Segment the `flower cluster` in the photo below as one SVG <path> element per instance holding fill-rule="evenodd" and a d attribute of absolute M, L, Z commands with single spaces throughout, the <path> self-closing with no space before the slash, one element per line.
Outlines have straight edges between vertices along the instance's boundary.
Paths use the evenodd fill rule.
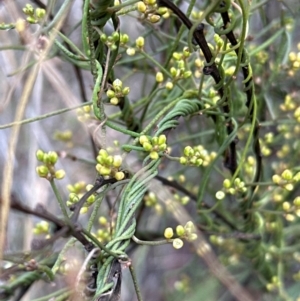
<path fill-rule="evenodd" d="M 149 193 L 144 196 L 144 201 L 146 206 L 149 207 L 153 207 L 155 211 L 157 214 L 161 214 L 162 212 L 162 207 L 160 203 L 158 201 L 156 194 L 154 192 L 150 191 Z"/>
<path fill-rule="evenodd" d="M 85 122 L 94 118 L 92 107 L 91 105 L 87 105 L 77 109 L 76 111 L 77 115 L 77 119 L 81 122 Z"/>
<path fill-rule="evenodd" d="M 161 16 L 165 18 L 168 18 L 170 14 L 168 9 L 165 7 L 158 7 L 156 0 L 145 0 L 137 2 L 136 7 L 139 12 L 143 14 L 143 19 L 147 19 L 149 22 L 154 23 L 158 23 L 161 18 Z"/>
<path fill-rule="evenodd" d="M 222 200 L 225 196 L 226 193 L 228 193 L 232 195 L 243 194 L 247 191 L 247 187 L 246 187 L 244 182 L 239 178 L 235 178 L 235 179 L 233 182 L 228 179 L 225 179 L 223 182 L 223 189 L 219 191 L 217 191 L 215 196 L 218 200 Z"/>
<path fill-rule="evenodd" d="M 153 137 L 150 137 L 143 135 L 139 137 L 139 141 L 145 151 L 151 153 L 149 154 L 151 159 L 155 160 L 159 158 L 159 152 L 162 152 L 166 150 L 167 148 L 166 140 L 166 136 L 164 135 L 157 136 Z"/>
<path fill-rule="evenodd" d="M 104 176 L 105 177 L 110 177 L 114 178 L 119 181 L 125 178 L 125 174 L 124 172 L 120 170 L 122 163 L 123 158 L 119 155 L 113 155 L 115 156 L 109 155 L 109 154 L 106 150 L 102 149 L 101 149 L 96 159 L 97 161 L 96 169 L 100 175 Z"/>
<path fill-rule="evenodd" d="M 64 178 L 65 174 L 65 170 L 55 170 L 55 165 L 58 159 L 58 157 L 57 153 L 53 151 L 49 151 L 48 153 L 43 152 L 42 150 L 38 150 L 36 153 L 36 159 L 44 164 L 39 166 L 36 169 L 37 174 L 41 177 L 45 178 L 49 180 L 54 179 L 52 178 L 60 179 Z"/>
<path fill-rule="evenodd" d="M 289 191 L 292 191 L 294 188 L 294 183 L 296 183 L 300 181 L 300 172 L 297 172 L 295 175 L 290 169 L 286 169 L 280 174 L 282 175 L 276 174 L 272 176 L 272 181 L 279 186 Z"/>
<path fill-rule="evenodd" d="M 179 225 L 176 228 L 176 233 L 179 238 L 175 238 L 172 242 L 175 249 L 179 249 L 183 246 L 183 242 L 182 238 L 188 241 L 195 241 L 197 238 L 195 227 L 192 221 L 188 221 L 185 226 Z M 167 227 L 164 232 L 164 236 L 167 240 L 171 240 L 174 235 L 174 231 L 171 227 Z"/>
<path fill-rule="evenodd" d="M 289 53 L 289 65 L 291 66 L 291 70 L 289 71 L 289 75 L 294 76 L 296 71 L 297 72 L 300 68 L 300 43 L 298 43 L 297 46 L 298 51 L 297 53 L 292 51 L 292 52 Z"/>
<path fill-rule="evenodd" d="M 31 4 L 26 4 L 26 5 L 23 9 L 24 14 L 28 17 L 26 19 L 29 23 L 34 24 L 35 24 L 41 21 L 42 21 L 45 16 L 46 12 L 45 10 L 41 8 L 36 8 L 35 11 Z"/>
<path fill-rule="evenodd" d="M 81 181 L 71 185 L 72 184 L 67 185 L 67 188 L 70 193 L 69 192 L 69 197 L 66 203 L 68 207 L 70 207 L 77 203 L 83 195 L 93 187 L 94 186 L 90 184 L 86 185 L 86 183 L 82 181 Z M 83 214 L 87 212 L 88 211 L 88 207 L 92 205 L 93 204 L 95 200 L 95 196 L 91 194 L 91 197 L 90 195 L 81 209 L 80 213 Z"/>
<path fill-rule="evenodd" d="M 119 34 L 118 32 L 114 32 L 110 35 L 102 34 L 101 33 L 100 40 L 104 43 L 112 50 L 116 50 L 117 48 L 116 42 L 120 42 L 121 45 L 125 45 L 129 40 L 129 36 L 126 34 Z"/>
<path fill-rule="evenodd" d="M 124 87 L 123 89 L 123 84 L 121 80 L 117 79 L 116 78 L 113 82 L 111 89 L 107 90 L 106 94 L 109 99 L 110 99 L 110 103 L 114 105 L 118 105 L 119 101 L 119 99 L 129 94 L 130 90 L 130 88 L 128 87 Z"/>
<path fill-rule="evenodd" d="M 114 228 L 115 226 L 114 222 L 109 222 L 106 217 L 102 216 L 100 216 L 98 220 L 98 222 L 101 227 L 100 230 L 99 228 L 95 234 L 93 234 L 100 242 L 104 243 L 109 241 L 114 232 Z"/>
<path fill-rule="evenodd" d="M 33 233 L 36 235 L 40 235 L 43 234 L 48 236 L 49 234 L 50 226 L 48 222 L 46 221 L 40 221 L 42 222 L 38 222 L 33 229 Z"/>
<path fill-rule="evenodd" d="M 199 145 L 194 147 L 188 146 L 187 145 L 184 149 L 183 156 L 181 156 L 179 162 L 183 165 L 199 166 L 203 165 L 204 166 L 208 166 L 212 160 L 216 157 L 216 153 L 214 152 L 209 153 L 202 145 Z"/>

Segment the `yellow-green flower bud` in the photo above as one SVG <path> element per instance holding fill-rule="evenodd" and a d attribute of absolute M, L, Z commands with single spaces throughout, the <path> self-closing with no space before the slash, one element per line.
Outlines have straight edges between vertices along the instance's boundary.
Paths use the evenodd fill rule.
<path fill-rule="evenodd" d="M 193 163 L 197 166 L 201 166 L 203 163 L 204 162 L 203 159 L 199 159 L 201 158 L 197 159 L 195 163 Z"/>
<path fill-rule="evenodd" d="M 199 68 L 203 66 L 203 63 L 202 62 L 198 57 L 195 61 L 196 68 L 197 67 Z"/>
<path fill-rule="evenodd" d="M 185 71 L 183 74 L 183 78 L 185 79 L 189 78 L 192 74 L 192 72 L 190 71 Z"/>
<path fill-rule="evenodd" d="M 229 179 L 225 179 L 223 182 L 223 187 L 227 189 L 231 187 L 231 183 Z"/>
<path fill-rule="evenodd" d="M 103 166 L 101 166 L 99 170 L 99 173 L 104 176 L 109 175 L 110 175 L 111 171 L 111 168 Z"/>
<path fill-rule="evenodd" d="M 187 232 L 193 232 L 195 229 L 195 227 L 192 221 L 188 221 L 185 226 L 186 227 L 184 227 Z"/>
<path fill-rule="evenodd" d="M 86 214 L 88 211 L 88 207 L 82 207 L 80 210 L 80 214 Z"/>
<path fill-rule="evenodd" d="M 291 170 L 286 169 L 286 170 L 283 171 L 281 175 L 282 178 L 287 181 L 292 180 L 293 176 L 293 174 Z"/>
<path fill-rule="evenodd" d="M 116 78 L 113 82 L 113 86 L 115 90 L 115 91 L 120 92 L 122 88 L 123 83 L 122 82 L 121 80 L 117 79 Z"/>
<path fill-rule="evenodd" d="M 218 191 L 215 196 L 216 198 L 216 199 L 220 200 L 224 199 L 225 195 L 226 194 L 222 191 Z"/>
<path fill-rule="evenodd" d="M 85 113 L 90 113 L 91 111 L 91 106 L 85 106 L 83 107 L 82 108 Z"/>
<path fill-rule="evenodd" d="M 69 194 L 69 201 L 71 201 L 71 203 L 77 203 L 79 200 L 79 198 L 77 194 L 72 192 L 72 193 Z"/>
<path fill-rule="evenodd" d="M 286 202 L 285 201 L 282 205 L 283 210 L 285 211 L 289 211 L 291 207 L 290 203 Z"/>
<path fill-rule="evenodd" d="M 36 24 L 37 22 L 36 18 L 31 16 L 29 16 L 25 19 L 29 22 L 28 23 L 32 24 Z"/>
<path fill-rule="evenodd" d="M 167 82 L 165 87 L 166 87 L 167 90 L 172 90 L 173 88 L 173 83 L 171 82 Z"/>
<path fill-rule="evenodd" d="M 164 78 L 163 74 L 161 72 L 157 72 L 156 75 L 156 81 L 159 83 L 163 82 Z"/>
<path fill-rule="evenodd" d="M 103 216 L 100 216 L 98 220 L 99 224 L 105 226 L 107 223 L 107 218 Z"/>
<path fill-rule="evenodd" d="M 158 145 L 165 144 L 167 139 L 166 140 L 166 135 L 160 135 L 158 138 Z"/>
<path fill-rule="evenodd" d="M 115 96 L 115 92 L 114 91 L 109 89 L 110 90 L 107 90 L 106 94 L 108 98 L 113 98 Z"/>
<path fill-rule="evenodd" d="M 144 142 L 143 145 L 144 150 L 147 151 L 151 151 L 153 147 L 152 146 L 149 142 Z"/>
<path fill-rule="evenodd" d="M 126 34 L 121 34 L 120 41 L 122 44 L 126 44 L 129 40 L 129 36 Z"/>
<path fill-rule="evenodd" d="M 23 7 L 23 12 L 27 15 L 32 15 L 34 14 L 34 10 L 31 4 L 26 4 L 24 8 Z"/>
<path fill-rule="evenodd" d="M 184 155 L 188 157 L 193 156 L 194 155 L 194 151 L 192 147 L 190 146 L 186 146 L 184 149 Z"/>
<path fill-rule="evenodd" d="M 173 246 L 175 249 L 179 249 L 182 248 L 183 244 L 183 241 L 181 239 L 177 238 L 176 239 L 175 238 L 173 242 Z"/>
<path fill-rule="evenodd" d="M 179 161 L 181 163 L 179 164 L 186 165 L 187 163 L 187 159 L 184 157 L 180 157 Z"/>
<path fill-rule="evenodd" d="M 160 7 L 157 9 L 157 13 L 160 15 L 163 15 L 167 13 L 168 11 L 169 10 L 165 7 Z"/>
<path fill-rule="evenodd" d="M 119 41 L 120 37 L 118 32 L 113 32 L 111 36 L 113 41 L 115 42 Z"/>
<path fill-rule="evenodd" d="M 137 6 L 137 10 L 142 13 L 144 13 L 145 12 L 147 8 L 144 2 L 143 1 L 139 1 L 136 5 Z"/>
<path fill-rule="evenodd" d="M 280 184 L 281 180 L 281 177 L 278 175 L 276 174 L 272 176 L 272 181 L 276 184 Z"/>
<path fill-rule="evenodd" d="M 119 181 L 124 179 L 125 177 L 125 176 L 124 172 L 120 172 L 122 171 L 115 173 L 115 176 L 114 176 L 116 180 L 118 180 Z"/>
<path fill-rule="evenodd" d="M 175 67 L 171 67 L 170 70 L 171 75 L 172 77 L 176 77 L 177 75 L 177 69 Z"/>
<path fill-rule="evenodd" d="M 102 34 L 100 35 L 100 39 L 104 44 L 107 40 L 107 38 L 106 34 Z"/>
<path fill-rule="evenodd" d="M 143 48 L 145 42 L 143 37 L 138 37 L 136 40 L 136 47 L 141 48 Z"/>
<path fill-rule="evenodd" d="M 47 176 L 49 172 L 49 170 L 47 166 L 42 165 L 37 167 L 36 166 L 36 171 L 39 176 L 42 177 L 47 177 Z"/>
<path fill-rule="evenodd" d="M 42 19 L 45 17 L 46 11 L 44 9 L 40 8 L 36 8 L 35 14 L 36 12 L 36 17 L 41 20 Z"/>
<path fill-rule="evenodd" d="M 191 199 L 187 196 L 185 196 L 181 198 L 181 203 L 182 205 L 186 205 L 190 200 Z"/>
<path fill-rule="evenodd" d="M 106 150 L 104 149 L 102 149 L 99 151 L 99 155 L 102 157 L 107 158 L 108 156 L 108 154 Z"/>
<path fill-rule="evenodd" d="M 164 237 L 167 239 L 171 239 L 173 237 L 174 233 L 172 228 L 169 227 L 165 229 L 164 233 Z"/>
<path fill-rule="evenodd" d="M 48 153 L 48 159 L 50 163 L 54 165 L 57 161 L 58 157 L 57 153 L 55 151 L 51 151 L 49 152 Z"/>
<path fill-rule="evenodd" d="M 145 142 L 149 142 L 149 140 L 147 136 L 146 135 L 142 135 L 139 137 L 139 141 L 142 146 Z"/>
<path fill-rule="evenodd" d="M 89 196 L 86 202 L 89 204 L 93 204 L 95 201 L 95 197 L 96 196 L 93 195 Z"/>
<path fill-rule="evenodd" d="M 112 165 L 114 160 L 113 156 L 109 156 L 105 159 L 105 163 L 108 165 Z"/>
<path fill-rule="evenodd" d="M 154 24 L 155 23 L 159 22 L 159 21 L 161 17 L 158 15 L 153 14 L 149 16 L 148 19 L 150 22 Z"/>
<path fill-rule="evenodd" d="M 296 207 L 300 207 L 300 196 L 299 196 L 295 198 L 293 202 Z"/>
<path fill-rule="evenodd" d="M 118 155 L 115 155 L 113 159 L 113 166 L 117 168 L 119 168 L 122 164 L 122 156 Z"/>
<path fill-rule="evenodd" d="M 41 162 L 43 162 L 44 154 L 45 153 L 41 150 L 37 150 L 36 155 L 37 160 Z"/>
<path fill-rule="evenodd" d="M 185 230 L 183 226 L 182 225 L 178 225 L 176 228 L 176 234 L 179 236 L 183 236 L 185 234 Z"/>
<path fill-rule="evenodd" d="M 186 59 L 187 58 L 190 56 L 190 52 L 188 47 L 184 47 L 183 51 L 183 55 Z"/>
<path fill-rule="evenodd" d="M 55 173 L 55 178 L 58 179 L 63 179 L 65 176 L 65 171 L 61 169 L 59 171 L 58 169 Z"/>
<path fill-rule="evenodd" d="M 185 68 L 185 64 L 184 60 L 179 60 L 177 63 L 179 69 L 184 70 L 185 69 L 184 66 Z"/>
<path fill-rule="evenodd" d="M 113 105 L 118 105 L 119 103 L 119 99 L 116 97 L 114 97 L 110 99 L 110 103 Z"/>
<path fill-rule="evenodd" d="M 130 88 L 129 87 L 125 87 L 122 91 L 122 94 L 126 96 L 127 95 L 130 93 Z"/>
<path fill-rule="evenodd" d="M 172 55 L 173 58 L 178 61 L 179 60 L 181 60 L 182 56 L 182 54 L 177 52 L 174 52 Z"/>
<path fill-rule="evenodd" d="M 126 51 L 127 55 L 131 56 L 135 55 L 135 49 L 133 48 L 128 48 Z"/>
<path fill-rule="evenodd" d="M 155 151 L 151 151 L 150 154 L 150 158 L 153 160 L 157 160 L 159 157 L 158 153 Z"/>
<path fill-rule="evenodd" d="M 167 144 L 163 143 L 165 144 L 160 144 L 159 147 L 160 152 L 161 151 L 165 151 L 167 148 Z"/>

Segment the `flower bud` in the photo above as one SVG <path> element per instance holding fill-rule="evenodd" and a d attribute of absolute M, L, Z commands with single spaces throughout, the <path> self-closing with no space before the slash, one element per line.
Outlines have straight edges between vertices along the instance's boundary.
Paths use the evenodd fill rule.
<path fill-rule="evenodd" d="M 144 44 L 144 38 L 142 37 L 138 37 L 136 40 L 136 47 L 141 48 L 143 48 Z"/>
<path fill-rule="evenodd" d="M 154 24 L 155 23 L 159 22 L 159 21 L 161 17 L 158 15 L 153 14 L 148 17 L 148 18 L 150 22 Z"/>
<path fill-rule="evenodd" d="M 127 55 L 131 56 L 135 55 L 135 49 L 133 48 L 128 48 L 126 51 Z"/>
<path fill-rule="evenodd" d="M 115 179 L 119 181 L 124 179 L 125 177 L 125 176 L 124 172 L 120 172 L 122 171 L 118 172 L 117 172 L 114 177 L 115 177 Z"/>
<path fill-rule="evenodd" d="M 47 177 L 47 176 L 49 172 L 49 170 L 47 166 L 42 165 L 37 167 L 36 166 L 36 171 L 39 176 L 42 177 Z"/>
<path fill-rule="evenodd" d="M 182 248 L 183 244 L 183 241 L 181 239 L 177 238 L 176 239 L 175 238 L 173 242 L 173 246 L 175 249 L 179 249 Z"/>
<path fill-rule="evenodd" d="M 55 178 L 58 179 L 63 179 L 65 176 L 65 171 L 61 169 L 62 170 L 57 170 L 55 173 Z"/>
<path fill-rule="evenodd" d="M 169 227 L 165 229 L 164 233 L 164 237 L 167 239 L 171 239 L 173 237 L 174 233 L 172 228 Z"/>
<path fill-rule="evenodd" d="M 145 142 L 149 142 L 149 140 L 147 136 L 146 135 L 142 135 L 139 137 L 139 141 L 142 146 Z"/>
<path fill-rule="evenodd" d="M 122 156 L 118 155 L 115 155 L 113 159 L 113 166 L 117 168 L 119 168 L 122 164 Z"/>
<path fill-rule="evenodd" d="M 144 144 L 143 142 L 143 147 L 145 151 L 151 151 L 153 147 L 152 146 L 149 142 L 145 142 Z"/>
<path fill-rule="evenodd" d="M 157 72 L 156 75 L 156 81 L 159 83 L 163 82 L 164 78 L 162 73 L 161 72 Z"/>
<path fill-rule="evenodd" d="M 108 98 L 113 98 L 115 96 L 115 92 L 113 90 L 109 89 L 110 90 L 107 90 L 106 94 Z"/>
<path fill-rule="evenodd" d="M 36 156 L 37 160 L 41 162 L 43 162 L 44 154 L 44 152 L 43 151 L 39 149 L 38 151 L 37 149 Z"/>
<path fill-rule="evenodd" d="M 158 153 L 156 151 L 152 151 L 151 153 L 150 151 L 150 158 L 153 160 L 157 160 L 159 157 Z"/>
<path fill-rule="evenodd" d="M 106 34 L 102 34 L 100 35 L 100 39 L 104 44 L 107 40 L 107 38 Z"/>
<path fill-rule="evenodd" d="M 137 5 L 137 10 L 142 13 L 144 13 L 145 12 L 147 8 L 144 2 L 143 1 L 139 1 L 136 5 Z"/>
<path fill-rule="evenodd" d="M 130 93 L 130 88 L 129 87 L 125 87 L 122 91 L 122 94 L 126 96 L 127 95 Z"/>
<path fill-rule="evenodd" d="M 165 87 L 166 87 L 167 90 L 172 90 L 173 88 L 173 83 L 171 82 L 167 82 Z"/>
<path fill-rule="evenodd" d="M 35 13 L 37 18 L 41 20 L 42 19 L 45 17 L 46 11 L 44 9 L 40 8 L 36 8 Z"/>
<path fill-rule="evenodd" d="M 119 101 L 120 100 L 116 97 L 114 97 L 110 99 L 110 103 L 113 105 L 118 105 Z"/>
<path fill-rule="evenodd" d="M 57 161 L 58 157 L 57 153 L 54 151 L 49 151 L 48 154 L 48 159 L 50 163 L 54 165 Z"/>
<path fill-rule="evenodd" d="M 178 225 L 176 228 L 176 234 L 179 236 L 183 236 L 185 234 L 185 230 L 183 226 L 182 225 Z"/>
<path fill-rule="evenodd" d="M 115 42 L 119 41 L 120 37 L 118 32 L 113 32 L 111 36 L 112 36 L 112 40 Z"/>

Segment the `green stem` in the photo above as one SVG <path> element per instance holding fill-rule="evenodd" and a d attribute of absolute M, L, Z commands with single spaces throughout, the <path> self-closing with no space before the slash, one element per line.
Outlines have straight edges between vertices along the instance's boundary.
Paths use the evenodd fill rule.
<path fill-rule="evenodd" d="M 54 179 L 53 178 L 49 181 L 50 183 L 57 200 L 62 213 L 63 213 L 64 219 L 65 217 L 66 222 L 69 221 L 69 217 L 63 200 L 62 199 L 60 194 L 58 190 Z"/>

